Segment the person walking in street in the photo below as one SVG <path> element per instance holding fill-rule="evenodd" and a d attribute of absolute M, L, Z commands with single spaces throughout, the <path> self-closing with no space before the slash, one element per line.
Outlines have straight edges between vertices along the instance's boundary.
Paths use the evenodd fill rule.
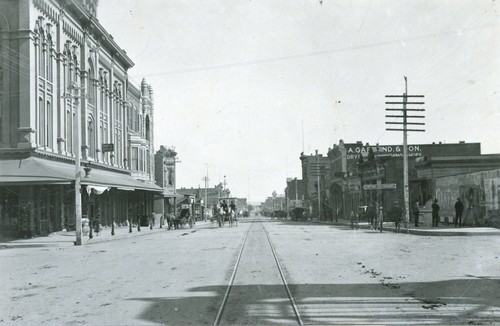
<path fill-rule="evenodd" d="M 456 228 L 458 223 L 458 227 L 461 227 L 462 223 L 462 216 L 464 208 L 464 206 L 462 202 L 460 197 L 458 197 L 454 207 L 455 209 L 456 216 L 455 217 L 454 225 Z"/>
<path fill-rule="evenodd" d="M 433 227 L 437 227 L 438 226 L 439 218 L 439 214 L 440 206 L 437 204 L 438 202 L 437 198 L 436 200 L 435 198 L 431 206 L 432 210 L 432 225 Z"/>
<path fill-rule="evenodd" d="M 414 218 L 414 221 L 415 227 L 418 227 L 419 217 L 420 212 L 419 209 L 419 203 L 418 199 L 417 199 L 414 204 L 412 210 Z"/>
<path fill-rule="evenodd" d="M 367 207 L 366 213 L 368 220 L 370 224 L 370 229 L 376 229 L 375 222 L 377 215 L 377 211 L 376 204 L 372 203 Z"/>
<path fill-rule="evenodd" d="M 402 218 L 402 209 L 400 206 L 398 201 L 396 201 L 395 200 L 394 205 L 389 213 L 390 217 L 390 220 L 393 220 L 395 224 L 395 228 L 394 232 L 397 233 L 401 232 L 400 231 L 400 226 Z"/>
<path fill-rule="evenodd" d="M 359 227 L 359 215 L 353 210 L 352 209 L 350 216 L 350 223 L 351 229 L 356 229 L 356 231 Z"/>

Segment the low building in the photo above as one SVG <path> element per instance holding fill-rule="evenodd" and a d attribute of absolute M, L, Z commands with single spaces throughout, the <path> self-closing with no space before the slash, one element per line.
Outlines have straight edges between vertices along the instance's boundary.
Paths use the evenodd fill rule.
<path fill-rule="evenodd" d="M 182 188 L 178 189 L 178 193 L 186 195 L 192 195 L 194 199 L 194 203 L 197 208 L 198 206 L 199 214 L 200 218 L 205 218 L 205 216 L 208 218 L 212 217 L 214 213 L 214 209 L 216 209 L 219 204 L 219 200 L 222 198 L 228 198 L 230 193 L 229 189 L 224 189 L 222 183 L 216 186 L 211 188 L 200 188 L 202 187 L 194 188 Z"/>
<path fill-rule="evenodd" d="M 422 204 L 427 208 L 427 216 L 423 217 L 430 221 L 430 200 L 436 198 L 440 207 L 440 222 L 452 223 L 455 215 L 454 205 L 457 198 L 461 198 L 465 208 L 463 215 L 463 220 L 466 225 L 484 226 L 488 218 L 500 224 L 500 154 L 490 154 L 488 155 L 468 156 L 424 157 L 416 161 L 416 180 L 420 193 L 430 194 Z"/>

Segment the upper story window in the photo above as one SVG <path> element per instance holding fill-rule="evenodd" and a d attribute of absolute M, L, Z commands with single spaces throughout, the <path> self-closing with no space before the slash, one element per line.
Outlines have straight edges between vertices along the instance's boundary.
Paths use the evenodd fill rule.
<path fill-rule="evenodd" d="M 150 141 L 151 140 L 150 133 L 150 121 L 149 116 L 146 116 L 145 129 L 146 129 L 145 132 L 145 136 L 146 140 Z"/>
<path fill-rule="evenodd" d="M 52 38 L 52 24 L 48 23 L 44 23 L 44 16 L 39 16 L 36 22 L 34 31 L 36 36 L 38 40 L 36 48 L 36 54 L 38 58 L 38 76 L 50 82 L 54 81 L 53 80 L 53 69 L 54 59 L 52 55 L 54 50 L 54 44 Z"/>
<path fill-rule="evenodd" d="M 97 101 L 96 97 L 95 80 L 95 75 L 93 62 L 90 58 L 88 61 L 89 70 L 88 68 L 88 76 L 86 88 L 87 95 L 89 96 L 88 101 L 88 103 L 94 106 L 95 108 Z"/>

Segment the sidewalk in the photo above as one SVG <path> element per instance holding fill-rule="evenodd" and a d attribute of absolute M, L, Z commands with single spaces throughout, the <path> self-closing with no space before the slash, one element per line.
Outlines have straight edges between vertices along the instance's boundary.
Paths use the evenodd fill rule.
<path fill-rule="evenodd" d="M 74 246 L 74 242 L 76 241 L 76 236 L 74 231 L 58 231 L 45 236 L 41 236 L 25 239 L 0 238 L 0 249 L 15 248 L 55 247 L 63 247 Z M 151 229 L 147 226 L 141 226 L 141 231 L 139 232 L 136 227 L 132 227 L 132 233 L 129 232 L 129 226 L 115 227 L 115 235 L 111 235 L 111 227 L 103 227 L 101 231 L 98 235 L 94 232 L 91 240 L 88 235 L 82 235 L 82 244 L 85 245 L 133 237 L 143 236 L 161 232 L 186 232 L 189 228 L 174 230 L 167 230 L 166 226 L 160 229 L 158 225 Z M 209 223 L 211 222 L 197 221 L 193 228 Z"/>
<path fill-rule="evenodd" d="M 400 229 L 400 233 L 407 233 L 416 235 L 431 236 L 473 236 L 496 235 L 500 235 L 500 229 L 488 227 L 464 227 L 456 228 L 452 225 L 444 225 L 436 227 L 430 227 L 428 226 L 416 227 L 410 224 L 407 230 L 402 222 Z M 350 220 L 339 220 L 337 222 L 325 221 L 313 221 L 317 223 L 321 223 L 346 226 L 350 227 Z M 383 225 L 383 232 L 395 232 L 394 222 L 385 222 Z M 368 222 L 359 222 L 359 229 L 370 229 Z M 380 232 L 374 230 L 372 232 Z"/>

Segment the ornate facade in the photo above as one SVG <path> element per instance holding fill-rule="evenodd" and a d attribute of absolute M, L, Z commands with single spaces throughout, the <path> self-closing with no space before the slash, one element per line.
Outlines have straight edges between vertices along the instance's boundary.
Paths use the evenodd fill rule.
<path fill-rule="evenodd" d="M 151 214 L 154 193 L 163 191 L 154 182 L 154 108 L 153 89 L 144 79 L 140 86 L 129 82 L 128 71 L 135 64 L 96 19 L 98 0 L 1 0 L 0 6 L 0 232 L 14 233 L 23 219 L 35 234 L 73 227 L 74 221 L 74 196 L 71 185 L 75 177 L 75 160 L 78 150 L 82 161 L 82 176 L 85 167 L 88 172 L 82 179 L 83 215 L 89 217 L 100 216 L 101 223 L 110 224 L 113 219 L 121 224 L 135 216 Z M 77 113 L 81 122 L 77 129 Z M 82 146 L 76 149 L 77 139 Z"/>

